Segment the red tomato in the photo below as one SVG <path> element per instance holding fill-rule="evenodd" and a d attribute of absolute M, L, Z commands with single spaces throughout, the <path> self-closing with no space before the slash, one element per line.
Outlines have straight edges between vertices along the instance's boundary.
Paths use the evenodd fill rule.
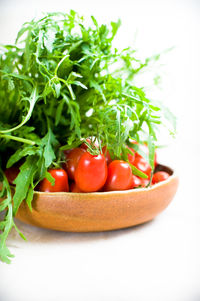
<path fill-rule="evenodd" d="M 108 151 L 106 146 L 105 145 L 102 149 L 102 151 L 105 157 L 107 165 L 109 165 L 111 162 L 112 161 L 109 151 Z"/>
<path fill-rule="evenodd" d="M 132 175 L 132 179 L 130 189 L 131 189 L 141 186 L 141 178 L 138 177 L 134 175 Z"/>
<path fill-rule="evenodd" d="M 157 151 L 155 149 L 154 162 L 154 166 L 156 167 L 158 163 L 157 156 Z"/>
<path fill-rule="evenodd" d="M 111 162 L 108 167 L 108 175 L 104 189 L 106 191 L 122 190 L 126 190 L 130 188 L 131 187 L 132 179 L 132 171 L 130 165 L 126 162 L 122 160 L 115 160 Z"/>
<path fill-rule="evenodd" d="M 148 176 L 149 179 L 151 175 L 151 166 L 149 164 L 144 158 L 137 156 L 135 159 L 135 160 L 133 165 L 138 169 L 144 173 Z"/>
<path fill-rule="evenodd" d="M 66 157 L 74 148 L 71 149 L 65 150 L 63 152 L 65 155 Z"/>
<path fill-rule="evenodd" d="M 13 167 L 7 168 L 4 172 L 6 177 L 9 183 L 9 184 L 13 184 L 13 183 L 15 179 L 19 173 L 20 172 L 19 167 L 15 166 L 11 166 Z"/>
<path fill-rule="evenodd" d="M 81 192 L 81 191 L 78 186 L 77 186 L 75 182 L 72 182 L 70 185 L 70 192 L 77 193 Z"/>
<path fill-rule="evenodd" d="M 128 153 L 128 158 L 129 162 L 133 165 L 134 164 L 135 156 L 135 150 L 129 147 L 128 148 L 132 153 L 133 154 Z"/>
<path fill-rule="evenodd" d="M 148 179 L 140 178 L 141 184 L 142 187 L 146 187 L 149 183 L 149 180 Z"/>
<path fill-rule="evenodd" d="M 145 154 L 148 156 L 149 154 L 149 150 L 147 144 L 145 143 L 146 144 L 141 144 L 139 145 L 139 149 Z M 157 164 L 157 153 L 155 149 L 154 164 L 155 167 Z M 138 157 L 143 158 L 137 151 L 135 154 L 135 157 Z M 132 143 L 135 144 L 139 144 L 135 141 L 130 142 Z"/>
<path fill-rule="evenodd" d="M 84 152 L 85 154 L 85 149 L 81 148 L 74 148 L 67 154 L 66 155 L 66 159 L 65 168 L 70 179 L 74 180 L 75 170 L 80 159 L 83 154 Z"/>
<path fill-rule="evenodd" d="M 167 172 L 161 171 L 159 171 L 155 173 L 152 178 L 152 182 L 153 184 L 158 183 L 165 180 L 169 177 L 169 174 Z"/>
<path fill-rule="evenodd" d="M 84 192 L 94 192 L 100 190 L 104 185 L 106 181 L 107 175 L 107 167 L 106 160 L 103 154 L 96 155 L 94 156 L 87 152 L 85 152 L 81 157 L 78 163 L 77 167 L 75 171 L 75 181 L 80 190 Z"/>
<path fill-rule="evenodd" d="M 45 177 L 44 181 L 43 179 L 39 185 L 39 190 L 43 192 L 68 192 L 69 190 L 68 180 L 68 176 L 65 170 L 63 169 L 51 169 L 48 171 L 55 180 L 55 185 L 53 186 Z"/>

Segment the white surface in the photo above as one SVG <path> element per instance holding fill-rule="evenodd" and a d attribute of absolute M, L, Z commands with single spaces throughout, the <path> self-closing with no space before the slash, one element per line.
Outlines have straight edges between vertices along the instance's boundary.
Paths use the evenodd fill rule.
<path fill-rule="evenodd" d="M 162 90 L 153 95 L 162 98 L 178 117 L 178 135 L 176 143 L 171 144 L 169 148 L 160 153 L 160 161 L 176 167 L 180 176 L 180 184 L 178 192 L 170 206 L 153 221 L 144 225 L 130 229 L 104 233 L 90 234 L 78 234 L 62 233 L 31 227 L 17 223 L 28 238 L 28 242 L 24 242 L 13 232 L 9 239 L 9 246 L 16 257 L 10 265 L 0 263 L 0 301 L 52 301 L 56 300 L 83 301 L 150 301 L 200 301 L 200 245 L 199 241 L 200 233 L 200 198 L 198 194 L 200 161 L 199 156 L 199 113 L 200 109 L 199 100 L 199 55 L 200 51 L 199 36 L 199 23 L 200 1 L 100 1 L 73 1 L 73 5 L 68 1 L 17 1 L 5 0 L 0 2 L 0 41 L 4 43 L 12 42 L 22 23 L 42 11 L 65 10 L 72 8 L 86 15 L 93 14 L 103 21 L 120 18 L 124 21 L 119 34 L 118 44 L 130 45 L 137 28 L 137 47 L 142 55 L 150 55 L 175 45 L 175 49 L 166 56 L 165 61 L 163 84 Z"/>

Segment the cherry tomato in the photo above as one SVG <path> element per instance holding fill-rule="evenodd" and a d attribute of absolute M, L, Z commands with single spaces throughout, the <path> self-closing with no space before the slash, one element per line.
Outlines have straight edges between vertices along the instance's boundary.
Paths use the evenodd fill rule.
<path fill-rule="evenodd" d="M 53 186 L 45 177 L 44 181 L 43 179 L 39 185 L 39 190 L 43 192 L 68 192 L 69 190 L 68 180 L 68 176 L 65 170 L 63 169 L 51 169 L 48 171 L 55 180 L 55 185 Z"/>
<path fill-rule="evenodd" d="M 133 165 L 134 164 L 135 156 L 135 150 L 129 147 L 127 148 L 133 153 L 129 154 L 131 153 L 128 153 L 128 158 L 129 162 Z"/>
<path fill-rule="evenodd" d="M 103 154 L 96 155 L 94 156 L 87 152 L 85 152 L 81 157 L 76 168 L 75 173 L 75 181 L 80 190 L 84 192 L 94 192 L 100 190 L 104 185 L 106 181 L 107 175 L 107 167 L 106 160 Z"/>
<path fill-rule="evenodd" d="M 106 146 L 105 145 L 102 149 L 102 151 L 105 157 L 107 164 L 108 166 L 110 164 L 112 160 L 110 155 L 109 151 L 108 151 Z"/>
<path fill-rule="evenodd" d="M 132 179 L 132 171 L 130 165 L 126 162 L 122 160 L 115 160 L 111 162 L 108 167 L 108 175 L 104 189 L 106 191 L 122 190 L 126 190 L 130 188 L 131 187 Z"/>
<path fill-rule="evenodd" d="M 67 154 L 66 155 L 66 159 L 65 168 L 70 179 L 74 180 L 75 170 L 80 159 L 84 152 L 85 154 L 86 150 L 82 148 L 74 148 Z"/>
<path fill-rule="evenodd" d="M 72 148 L 73 149 L 64 150 L 63 152 L 65 155 L 66 156 L 74 149 Z"/>
<path fill-rule="evenodd" d="M 13 183 L 19 173 L 20 172 L 19 167 L 14 165 L 14 166 L 11 167 L 6 169 L 4 172 L 7 179 L 10 184 L 14 184 Z"/>
<path fill-rule="evenodd" d="M 72 182 L 70 185 L 70 192 L 77 193 L 81 192 L 81 191 L 78 186 L 77 186 L 75 182 Z"/>
<path fill-rule="evenodd" d="M 145 187 L 149 184 L 149 180 L 148 179 L 140 178 L 141 183 L 141 187 Z"/>
<path fill-rule="evenodd" d="M 139 148 L 142 152 L 148 156 L 149 156 L 149 151 L 148 147 L 146 143 L 142 144 L 141 145 L 140 143 Z M 155 150 L 154 162 L 154 166 L 156 166 L 158 162 L 157 161 L 157 151 Z M 135 154 L 135 157 L 138 157 L 143 158 L 137 151 Z M 135 144 L 139 144 L 135 141 L 131 141 L 131 143 Z"/>
<path fill-rule="evenodd" d="M 131 189 L 141 186 L 141 178 L 138 177 L 134 175 L 132 175 L 132 179 L 130 189 Z"/>
<path fill-rule="evenodd" d="M 155 173 L 152 178 L 152 182 L 153 184 L 158 183 L 167 179 L 168 177 L 169 179 L 169 174 L 167 172 L 161 171 L 159 171 Z"/>
<path fill-rule="evenodd" d="M 137 156 L 135 159 L 134 163 L 133 165 L 138 169 L 144 173 L 148 176 L 149 179 L 151 175 L 151 166 L 149 164 L 144 158 Z"/>

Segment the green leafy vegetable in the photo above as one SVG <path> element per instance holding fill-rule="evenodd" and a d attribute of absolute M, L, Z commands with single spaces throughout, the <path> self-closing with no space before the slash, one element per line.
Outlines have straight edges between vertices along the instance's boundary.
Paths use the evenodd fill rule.
<path fill-rule="evenodd" d="M 79 145 L 88 137 L 95 137 L 99 143 L 100 149 L 105 144 L 114 157 L 127 159 L 127 150 L 125 146 L 131 138 L 139 142 L 148 141 L 149 150 L 149 161 L 152 168 L 156 141 L 156 133 L 161 124 L 161 118 L 164 114 L 173 124 L 172 116 L 169 111 L 149 100 L 143 88 L 136 87 L 134 81 L 136 74 L 153 60 L 157 60 L 159 56 L 148 58 L 143 62 L 137 58 L 135 50 L 129 47 L 120 51 L 111 46 L 121 22 L 111 22 L 110 26 L 98 24 L 97 20 L 92 16 L 91 26 L 85 25 L 85 20 L 72 10 L 69 14 L 59 13 L 48 13 L 41 19 L 25 23 L 19 32 L 14 45 L 6 45 L 0 47 L 0 152 L 1 180 L 2 184 L 0 210 L 5 212 L 4 216 L 0 223 L 0 259 L 8 263 L 11 255 L 6 245 L 6 238 L 13 227 L 17 229 L 13 219 L 22 201 L 26 201 L 30 209 L 35 187 L 46 176 L 53 184 L 53 180 L 48 171 L 52 164 L 58 164 L 62 159 L 62 150 L 71 148 Z M 16 186 L 13 197 L 10 187 L 2 170 L 20 162 L 20 172 L 15 181 Z M 145 177 L 140 171 L 133 167 L 133 173 L 140 176 Z M 91 146 L 89 150 L 92 154 L 98 151 Z"/>

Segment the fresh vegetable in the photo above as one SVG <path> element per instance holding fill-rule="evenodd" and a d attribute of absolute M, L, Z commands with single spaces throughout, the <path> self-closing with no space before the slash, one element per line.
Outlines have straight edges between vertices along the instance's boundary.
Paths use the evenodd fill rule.
<path fill-rule="evenodd" d="M 49 13 L 39 20 L 33 20 L 24 24 L 18 34 L 15 44 L 0 46 L 0 181 L 2 185 L 0 197 L 4 199 L 0 204 L 0 212 L 4 211 L 3 217 L 0 222 L 0 259 L 9 263 L 11 255 L 6 245 L 6 238 L 13 227 L 18 230 L 13 219 L 20 205 L 24 200 L 30 208 L 34 192 L 41 181 L 49 181 L 53 188 L 54 179 L 48 171 L 54 168 L 61 168 L 65 158 L 63 152 L 80 146 L 84 141 L 91 156 L 102 156 L 102 146 L 106 146 L 113 158 L 128 161 L 128 145 L 131 139 L 141 143 L 147 140 L 149 152 L 147 160 L 151 166 L 153 174 L 155 147 L 157 143 L 157 132 L 161 125 L 168 126 L 165 116 L 174 124 L 173 117 L 164 107 L 148 98 L 144 88 L 136 86 L 135 78 L 140 71 L 145 69 L 149 63 L 156 61 L 161 55 L 156 55 L 142 61 L 138 58 L 135 50 L 130 47 L 120 50 L 111 46 L 121 22 L 113 22 L 109 25 L 99 25 L 95 18 L 91 17 L 91 24 L 87 25 L 83 18 L 73 11 L 68 14 L 60 13 Z M 14 181 L 15 187 L 13 198 L 11 196 L 11 188 L 3 171 L 11 167 L 21 160 L 20 171 Z M 99 188 L 104 181 L 106 170 L 104 166 L 101 180 L 92 187 L 87 187 L 86 181 L 83 185 L 80 175 L 83 169 L 79 165 L 85 167 L 81 156 L 77 169 L 77 183 L 87 191 Z M 144 177 L 143 173 L 132 165 L 132 172 L 137 176 Z M 98 144 L 98 148 L 92 143 L 86 143 L 86 137 L 93 137 Z M 168 130 L 173 133 L 171 125 Z M 90 157 L 91 162 L 97 160 Z"/>
<path fill-rule="evenodd" d="M 132 179 L 133 181 L 132 175 L 132 171 L 130 165 L 126 162 L 122 160 L 115 160 L 111 162 L 108 167 L 108 175 L 104 189 L 105 191 L 122 190 L 126 190 L 131 188 L 132 184 Z"/>
<path fill-rule="evenodd" d="M 136 154 L 134 150 L 135 149 L 133 149 L 129 147 L 128 148 L 130 151 L 130 153 L 128 153 L 128 160 L 133 166 L 134 164 Z"/>
<path fill-rule="evenodd" d="M 90 153 L 86 152 L 81 156 L 81 157 L 76 168 L 75 173 L 75 181 L 80 190 L 84 192 L 94 192 L 100 190 L 104 185 L 106 181 L 107 177 L 107 167 L 106 160 L 103 154 L 95 155 L 91 155 Z"/>
<path fill-rule="evenodd" d="M 144 158 L 137 156 L 134 161 L 133 164 L 136 168 L 148 176 L 149 180 L 150 178 L 152 169 L 150 165 Z"/>
<path fill-rule="evenodd" d="M 70 192 L 77 193 L 78 193 L 82 192 L 78 186 L 77 186 L 75 182 L 72 182 L 70 185 Z"/>
<path fill-rule="evenodd" d="M 68 180 L 68 176 L 65 170 L 61 169 L 52 169 L 48 171 L 50 172 L 49 173 L 54 180 L 55 180 L 53 184 L 47 179 L 43 179 L 39 185 L 39 190 L 43 192 L 68 192 L 69 190 Z"/>
<path fill-rule="evenodd" d="M 8 168 L 4 171 L 6 177 L 9 183 L 9 184 L 13 184 L 20 171 L 18 166 L 14 166 L 14 164 L 12 167 Z"/>
<path fill-rule="evenodd" d="M 149 180 L 147 179 L 142 178 L 141 177 L 140 182 L 141 187 L 147 187 L 149 184 Z"/>
<path fill-rule="evenodd" d="M 152 178 L 152 182 L 153 184 L 161 182 L 169 178 L 169 174 L 167 172 L 163 171 L 159 171 L 155 173 Z"/>
<path fill-rule="evenodd" d="M 130 189 L 136 188 L 142 186 L 141 181 L 142 179 L 134 175 L 132 175 L 131 186 L 130 184 Z M 147 182 L 149 182 L 148 179 Z"/>
<path fill-rule="evenodd" d="M 149 148 L 147 144 L 145 143 L 147 142 L 140 144 L 139 145 L 137 141 L 131 141 L 131 145 L 132 144 L 136 145 L 136 150 L 138 151 L 135 151 L 135 157 L 138 157 L 148 160 L 149 154 Z M 155 148 L 154 153 L 154 168 L 157 164 L 157 152 Z M 134 149 L 130 149 L 133 151 L 134 151 Z"/>
<path fill-rule="evenodd" d="M 85 153 L 86 150 L 83 148 L 74 148 L 67 154 L 66 155 L 66 160 L 65 167 L 68 175 L 71 180 L 74 180 L 75 172 L 77 165 L 83 153 Z"/>

